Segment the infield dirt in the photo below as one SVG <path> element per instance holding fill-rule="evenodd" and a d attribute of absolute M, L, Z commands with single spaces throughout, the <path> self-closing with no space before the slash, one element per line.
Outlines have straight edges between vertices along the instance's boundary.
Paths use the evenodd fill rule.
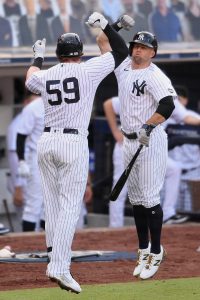
<path fill-rule="evenodd" d="M 187 223 L 182 225 L 165 225 L 163 228 L 162 243 L 167 252 L 167 256 L 164 262 L 162 263 L 158 272 L 154 278 L 157 279 L 182 278 L 193 277 L 200 277 L 200 252 L 196 251 L 200 244 L 200 223 Z M 73 244 L 73 250 L 104 250 L 137 252 L 137 240 L 135 227 L 125 227 L 120 229 L 97 228 L 91 229 L 86 229 L 76 232 L 75 238 Z M 123 260 L 109 262 L 73 262 L 71 268 L 74 278 L 81 284 L 89 284 L 123 282 L 129 282 L 138 280 L 131 275 L 135 264 L 135 261 Z M 46 287 L 52 287 L 57 285 L 48 280 L 45 274 L 46 268 L 46 263 L 0 263 L 0 290 L 7 290 Z M 10 245 L 14 252 L 28 252 L 45 251 L 45 238 L 44 233 L 21 233 L 19 234 L 11 233 L 0 237 L 0 249 L 6 245 Z"/>

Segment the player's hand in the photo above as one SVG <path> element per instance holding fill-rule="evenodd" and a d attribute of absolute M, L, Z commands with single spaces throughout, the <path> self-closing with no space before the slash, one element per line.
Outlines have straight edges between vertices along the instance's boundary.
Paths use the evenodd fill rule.
<path fill-rule="evenodd" d="M 122 28 L 128 31 L 130 30 L 130 28 L 134 26 L 135 22 L 133 18 L 127 15 L 123 15 L 117 20 L 117 24 L 119 28 Z"/>
<path fill-rule="evenodd" d="M 28 178 L 31 174 L 30 172 L 30 168 L 26 161 L 24 160 L 20 160 L 19 162 L 18 171 L 18 175 L 22 177 Z"/>
<path fill-rule="evenodd" d="M 143 125 L 140 130 L 138 134 L 138 139 L 140 143 L 141 144 L 147 147 L 149 146 L 150 135 L 152 130 L 155 128 L 155 125 L 151 124 L 153 125 L 144 124 Z"/>
<path fill-rule="evenodd" d="M 23 188 L 20 186 L 16 186 L 14 192 L 13 198 L 13 202 L 16 206 L 20 207 L 22 206 L 24 201 L 23 196 Z"/>
<path fill-rule="evenodd" d="M 45 50 L 46 44 L 46 40 L 45 38 L 42 40 L 37 40 L 33 46 L 34 58 L 35 59 L 39 57 L 43 59 L 44 59 Z"/>
<path fill-rule="evenodd" d="M 122 130 L 115 130 L 117 131 L 113 132 L 113 135 L 115 139 L 115 141 L 121 144 L 123 143 L 124 136 L 123 135 L 121 131 Z"/>
<path fill-rule="evenodd" d="M 84 201 L 86 204 L 90 204 L 92 201 L 93 193 L 91 185 L 87 185 L 86 188 L 84 196 Z"/>
<path fill-rule="evenodd" d="M 98 28 L 105 29 L 106 25 L 108 24 L 108 22 L 103 15 L 97 12 L 93 12 L 95 13 L 91 14 L 86 23 L 88 25 L 94 28 Z"/>

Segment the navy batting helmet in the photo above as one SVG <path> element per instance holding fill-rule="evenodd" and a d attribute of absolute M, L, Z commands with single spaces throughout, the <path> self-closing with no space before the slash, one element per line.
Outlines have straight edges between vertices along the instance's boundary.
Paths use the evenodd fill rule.
<path fill-rule="evenodd" d="M 133 36 L 133 41 L 129 42 L 130 46 L 129 47 L 129 54 L 131 57 L 132 53 L 133 47 L 135 43 L 141 44 L 154 49 L 155 53 L 154 57 L 156 56 L 158 45 L 157 41 L 156 36 L 149 32 L 145 31 L 141 31 L 141 32 L 136 33 L 134 37 Z"/>
<path fill-rule="evenodd" d="M 73 33 L 64 33 L 66 34 L 62 34 L 58 39 L 56 51 L 56 54 L 58 58 L 71 57 L 78 57 L 83 55 L 83 46 L 82 42 L 77 34 Z"/>

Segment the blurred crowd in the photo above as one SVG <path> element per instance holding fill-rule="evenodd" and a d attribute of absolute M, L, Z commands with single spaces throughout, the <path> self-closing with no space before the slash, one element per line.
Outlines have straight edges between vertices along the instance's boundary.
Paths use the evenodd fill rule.
<path fill-rule="evenodd" d="M 125 13 L 134 18 L 135 22 L 135 26 L 129 31 L 122 30 L 122 34 L 125 40 L 129 42 L 135 33 L 141 30 L 148 30 L 157 35 L 158 42 L 178 42 L 183 41 L 188 42 L 200 39 L 200 33 L 199 29 L 200 21 L 200 4 L 199 0 L 121 0 L 27 0 L 2 0 L 0 4 L 0 47 L 7 47 L 30 46 L 38 39 L 46 38 L 48 45 L 54 45 L 59 35 L 65 32 L 74 32 L 78 33 L 84 43 L 91 44 L 95 43 L 96 30 L 86 27 L 85 22 L 92 11 L 97 11 L 103 13 L 110 22 L 114 21 L 120 16 Z"/>

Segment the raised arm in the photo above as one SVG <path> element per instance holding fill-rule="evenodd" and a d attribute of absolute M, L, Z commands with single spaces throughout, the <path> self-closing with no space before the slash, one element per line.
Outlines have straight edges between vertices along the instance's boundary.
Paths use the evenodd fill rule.
<path fill-rule="evenodd" d="M 114 30 L 118 32 L 118 30 L 119 32 L 122 28 L 126 30 L 130 30 L 130 28 L 134 26 L 135 22 L 131 17 L 127 15 L 122 15 L 117 21 L 111 25 Z M 99 35 L 98 35 L 96 40 L 102 54 L 103 54 L 112 50 L 111 46 L 110 45 L 109 41 L 107 37 L 103 31 L 100 31 Z"/>
<path fill-rule="evenodd" d="M 44 40 L 37 40 L 35 44 L 33 46 L 34 57 L 34 61 L 32 65 L 33 66 L 30 66 L 27 72 L 26 76 L 26 80 L 28 80 L 31 75 L 35 72 L 39 71 L 42 67 L 42 64 L 44 60 L 44 56 L 46 43 L 46 39 L 42 39 Z"/>
<path fill-rule="evenodd" d="M 117 117 L 115 111 L 114 111 L 112 103 L 112 99 L 109 99 L 104 102 L 103 106 L 105 114 L 106 117 L 110 128 L 114 138 L 115 138 L 116 142 L 122 143 L 123 141 L 123 135 L 120 129 L 119 128 L 117 121 Z"/>
<path fill-rule="evenodd" d="M 92 27 L 100 27 L 103 31 L 109 42 L 111 51 L 115 60 L 115 69 L 128 55 L 128 49 L 125 42 L 122 38 L 108 23 L 104 16 L 99 13 L 95 12 L 89 18 L 87 24 Z"/>

